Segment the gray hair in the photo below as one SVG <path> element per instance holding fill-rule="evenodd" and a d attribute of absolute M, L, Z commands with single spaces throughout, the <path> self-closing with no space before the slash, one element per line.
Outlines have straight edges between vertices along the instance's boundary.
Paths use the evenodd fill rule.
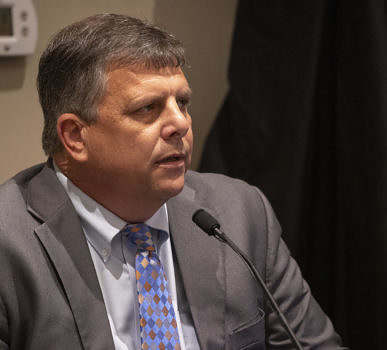
<path fill-rule="evenodd" d="M 172 35 L 154 26 L 132 17 L 114 14 L 99 14 L 69 25 L 57 33 L 50 41 L 40 59 L 37 80 L 38 93 L 44 116 L 44 126 L 42 136 L 42 143 L 45 153 L 50 156 L 61 150 L 63 146 L 58 137 L 56 129 L 57 118 L 64 113 L 73 113 L 89 124 L 95 122 L 98 117 L 98 103 L 104 94 L 108 69 L 126 66 L 139 66 L 148 69 L 159 69 L 167 67 L 183 67 L 185 63 L 184 49 L 181 43 Z"/>

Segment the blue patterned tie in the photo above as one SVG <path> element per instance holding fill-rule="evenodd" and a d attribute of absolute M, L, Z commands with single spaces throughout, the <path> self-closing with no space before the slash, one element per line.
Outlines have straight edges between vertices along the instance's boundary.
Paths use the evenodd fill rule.
<path fill-rule="evenodd" d="M 123 231 L 128 233 L 128 243 L 136 246 L 137 248 L 135 263 L 139 308 L 141 344 L 142 349 L 162 350 L 166 349 L 171 350 L 175 350 L 180 349 L 180 343 L 178 333 L 176 320 L 171 298 L 168 293 L 167 280 L 162 265 L 156 252 L 151 233 L 151 228 L 144 224 L 137 224 L 133 225 L 127 225 Z"/>

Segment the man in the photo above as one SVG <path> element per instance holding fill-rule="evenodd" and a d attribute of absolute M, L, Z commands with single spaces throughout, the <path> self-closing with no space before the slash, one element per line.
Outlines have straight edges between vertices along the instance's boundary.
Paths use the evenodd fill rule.
<path fill-rule="evenodd" d="M 311 295 L 308 287 L 280 237 L 280 228 L 267 200 L 258 190 L 240 181 L 216 175 L 188 172 L 192 148 L 191 120 L 188 109 L 191 92 L 183 72 L 184 54 L 181 44 L 171 35 L 128 16 L 106 14 L 93 16 L 65 28 L 54 37 L 41 57 L 38 76 L 38 91 L 44 115 L 43 147 L 49 158 L 47 163 L 25 170 L 3 185 L 0 191 L 0 349 L 266 349 L 290 349 L 294 348 L 260 288 L 256 286 L 244 265 L 227 246 L 203 234 L 190 218 L 198 208 L 204 208 L 215 216 L 237 244 L 250 256 L 305 349 L 337 349 L 340 341 L 330 322 Z"/>

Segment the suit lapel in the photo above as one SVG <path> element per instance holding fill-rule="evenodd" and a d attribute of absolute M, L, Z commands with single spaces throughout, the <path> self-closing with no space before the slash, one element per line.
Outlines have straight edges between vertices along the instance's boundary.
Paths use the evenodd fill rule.
<path fill-rule="evenodd" d="M 43 222 L 35 231 L 46 251 L 57 273 L 63 287 L 75 320 L 82 342 L 85 349 L 113 349 L 114 346 L 103 298 L 85 237 L 78 217 L 67 195 L 57 179 L 53 170 L 46 166 L 37 176 L 32 179 L 28 187 L 27 200 L 28 210 Z"/>
<path fill-rule="evenodd" d="M 203 200 L 195 197 L 196 193 L 186 186 L 181 194 L 167 202 L 171 235 L 176 253 L 178 264 L 181 271 L 184 286 L 201 348 L 206 349 L 223 348 L 225 340 L 225 318 L 224 253 L 220 242 L 208 236 L 195 225 L 191 219 L 194 212 L 201 207 Z"/>

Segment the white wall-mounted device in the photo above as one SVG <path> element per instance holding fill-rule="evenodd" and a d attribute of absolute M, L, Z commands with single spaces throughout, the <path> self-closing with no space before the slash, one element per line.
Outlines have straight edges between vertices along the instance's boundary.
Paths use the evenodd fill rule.
<path fill-rule="evenodd" d="M 37 16 L 33 5 L 32 0 L 0 0 L 0 56 L 22 56 L 32 54 L 35 50 L 38 34 L 38 29 Z"/>

